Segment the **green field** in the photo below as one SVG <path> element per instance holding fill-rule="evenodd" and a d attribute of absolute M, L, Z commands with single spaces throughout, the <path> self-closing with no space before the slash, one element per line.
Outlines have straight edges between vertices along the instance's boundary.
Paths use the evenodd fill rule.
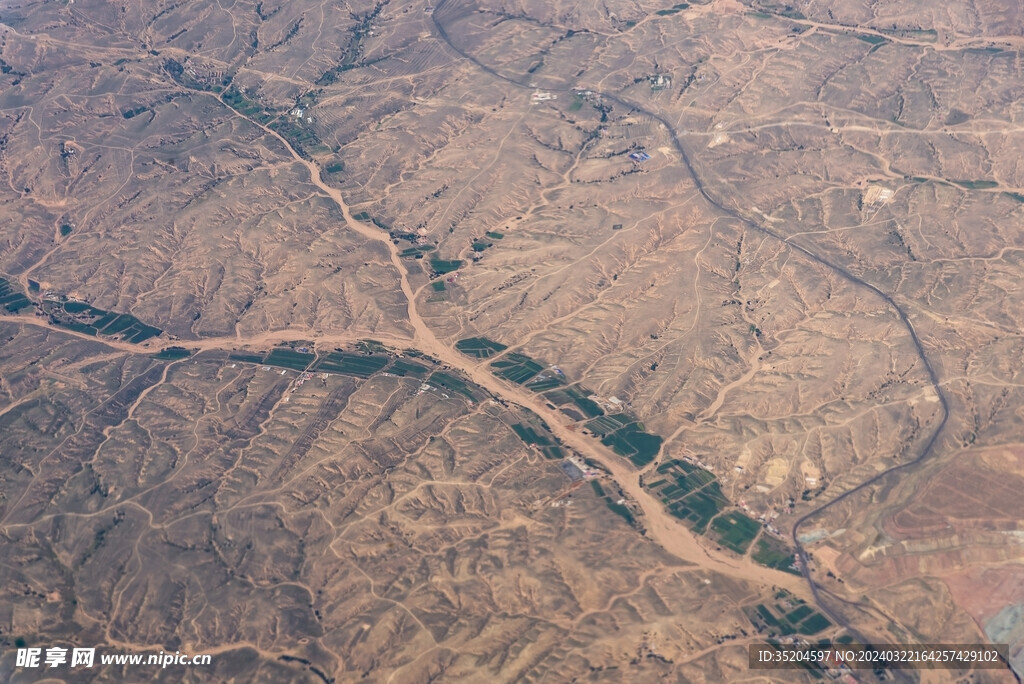
<path fill-rule="evenodd" d="M 670 512 L 675 516 L 691 524 L 695 532 L 703 534 L 707 531 L 708 525 L 715 515 L 730 503 L 720 492 L 710 491 L 700 491 L 672 503 L 668 507 Z M 717 483 L 713 484 L 717 490 Z"/>
<path fill-rule="evenodd" d="M 429 369 L 421 364 L 407 361 L 400 359 L 396 359 L 388 371 L 397 375 L 404 376 L 410 376 L 421 377 L 425 376 Z"/>
<path fill-rule="evenodd" d="M 676 459 L 664 463 L 658 466 L 657 473 L 672 473 L 680 484 L 686 483 L 687 491 L 701 487 L 716 479 L 714 475 L 708 471 L 695 465 L 682 460 Z"/>
<path fill-rule="evenodd" d="M 644 432 L 640 423 L 634 422 L 603 436 L 602 443 L 610 447 L 620 455 L 628 458 L 638 467 L 643 467 L 652 462 L 660 450 L 662 440 L 660 436 Z M 630 417 L 623 414 L 618 414 L 623 418 L 627 419 Z M 604 420 L 610 417 L 603 417 L 596 420 Z M 591 421 L 588 426 L 595 421 Z"/>
<path fill-rule="evenodd" d="M 363 378 L 367 378 L 384 368 L 388 363 L 389 359 L 385 356 L 377 356 L 362 354 L 339 352 L 332 352 L 319 360 L 315 366 L 316 371 L 336 373 Z"/>
<path fill-rule="evenodd" d="M 581 386 L 570 386 L 565 391 L 575 405 L 576 404 L 587 417 L 593 418 L 604 414 L 604 412 L 597 403 L 587 397 L 594 393 Z"/>
<path fill-rule="evenodd" d="M 860 40 L 868 43 L 873 45 L 877 45 L 888 41 L 885 37 L 872 34 L 859 34 L 855 37 Z"/>
<path fill-rule="evenodd" d="M 269 123 L 277 116 L 255 102 L 245 97 L 240 91 L 233 87 L 229 87 L 222 93 L 221 98 L 228 106 L 246 116 L 257 120 L 261 123 L 265 125 Z"/>
<path fill-rule="evenodd" d="M 723 545 L 740 554 L 745 554 L 750 545 L 758 534 L 761 527 L 760 523 L 741 513 L 734 511 L 715 518 L 711 524 L 716 537 Z"/>
<path fill-rule="evenodd" d="M 767 630 L 769 634 L 782 635 L 814 635 L 831 626 L 831 622 L 827 618 L 800 599 L 796 598 L 783 589 L 776 593 L 774 602 L 770 605 L 759 604 L 753 609 L 745 609 L 746 614 L 759 629 Z"/>
<path fill-rule="evenodd" d="M 320 140 L 311 126 L 303 124 L 297 119 L 281 116 L 270 122 L 269 127 L 287 140 L 300 155 L 307 158 L 313 155 L 330 151 Z M 269 115 L 265 113 L 256 113 L 255 115 L 249 114 L 250 118 L 254 118 L 262 123 L 266 124 L 265 117 Z"/>
<path fill-rule="evenodd" d="M 783 541 L 767 536 L 762 536 L 755 545 L 752 557 L 755 562 L 768 567 L 799 575 L 799 571 L 794 567 L 794 552 Z"/>
<path fill-rule="evenodd" d="M 264 355 L 260 354 L 247 353 L 243 352 L 230 352 L 228 355 L 229 360 L 237 361 L 241 362 L 258 364 L 262 364 L 264 359 Z"/>
<path fill-rule="evenodd" d="M 592 432 L 602 437 L 615 431 L 624 426 L 629 424 L 632 420 L 627 414 L 616 414 L 611 416 L 601 416 L 586 423 L 585 427 Z"/>
<path fill-rule="evenodd" d="M 510 427 L 522 441 L 529 445 L 534 445 L 545 446 L 550 445 L 550 440 L 545 436 L 537 432 L 533 427 L 527 425 L 521 424 L 514 424 Z"/>
<path fill-rule="evenodd" d="M 749 619 L 758 629 L 767 631 L 770 636 L 786 636 L 794 634 L 795 630 L 791 624 L 783 618 L 780 620 L 768 607 L 763 604 L 758 604 L 753 611 L 746 611 Z"/>
<path fill-rule="evenodd" d="M 404 249 L 399 254 L 400 257 L 405 258 L 423 258 L 423 255 L 435 249 L 434 245 L 425 245 L 421 246 L 417 246 Z"/>
<path fill-rule="evenodd" d="M 554 405 L 560 406 L 574 402 L 573 401 L 572 397 L 566 392 L 562 390 L 553 390 L 555 391 L 550 391 L 544 394 L 544 397 Z"/>
<path fill-rule="evenodd" d="M 559 377 L 554 375 L 545 377 L 543 374 L 527 384 L 526 387 L 532 391 L 537 392 L 543 392 L 560 386 L 564 383 Z"/>
<path fill-rule="evenodd" d="M 799 622 L 808 616 L 813 613 L 813 609 L 806 605 L 802 605 L 785 616 L 788 621 L 795 624 Z"/>
<path fill-rule="evenodd" d="M 102 330 L 108 326 L 121 316 L 114 312 L 108 312 L 97 320 L 93 322 L 93 326 L 100 330 Z M 126 324 L 121 329 L 127 328 L 130 323 L 130 319 L 126 319 Z"/>
<path fill-rule="evenodd" d="M 15 313 L 25 308 L 31 307 L 32 303 L 25 294 L 16 289 L 5 278 L 0 278 L 0 304 L 9 312 Z"/>
<path fill-rule="evenodd" d="M 306 369 L 316 358 L 314 354 L 297 352 L 287 348 L 274 348 L 264 360 L 265 364 L 302 371 Z"/>
<path fill-rule="evenodd" d="M 811 635 L 816 634 L 827 628 L 831 625 L 830 621 L 819 613 L 815 613 L 805 620 L 797 628 L 798 632 L 803 635 Z"/>
<path fill-rule="evenodd" d="M 659 497 L 673 515 L 689 523 L 695 531 L 702 534 L 706 531 L 711 520 L 731 504 L 721 491 L 716 477 L 707 470 L 681 460 L 676 459 L 660 464 L 655 471 L 662 477 L 644 486 Z"/>
<path fill-rule="evenodd" d="M 491 367 L 495 369 L 495 375 L 519 384 L 524 384 L 543 370 L 543 366 L 524 354 L 516 353 L 510 353 L 501 359 L 492 363 Z"/>
<path fill-rule="evenodd" d="M 160 329 L 143 323 L 130 314 L 120 314 L 96 308 L 84 302 L 69 301 L 63 303 L 57 312 L 50 308 L 52 322 L 67 329 L 92 335 L 118 336 L 122 340 L 135 344 L 142 342 L 161 333 Z M 70 317 L 64 316 L 66 312 Z"/>
<path fill-rule="evenodd" d="M 689 8 L 689 4 L 685 3 L 681 3 L 673 6 L 672 8 L 659 10 L 656 13 L 657 15 L 662 16 L 667 16 L 675 14 L 681 11 Z"/>
<path fill-rule="evenodd" d="M 68 301 L 63 303 L 63 308 L 66 312 L 74 314 L 88 312 L 93 315 L 102 315 L 101 310 L 92 308 L 88 303 L 76 301 Z"/>
<path fill-rule="evenodd" d="M 444 260 L 436 258 L 432 258 L 430 261 L 430 266 L 436 274 L 443 275 L 457 270 L 463 265 L 463 261 L 459 260 Z"/>
<path fill-rule="evenodd" d="M 134 317 L 127 315 L 114 315 L 113 318 L 106 316 L 101 317 L 96 323 L 103 334 L 112 335 L 120 333 L 134 324 Z M 101 325 L 104 321 L 109 321 L 105 325 Z"/>
<path fill-rule="evenodd" d="M 506 346 L 483 337 L 473 337 L 460 340 L 455 345 L 456 349 L 464 354 L 477 358 L 488 358 L 507 349 Z"/>
<path fill-rule="evenodd" d="M 548 446 L 541 447 L 542 452 L 547 458 L 552 459 L 559 460 L 565 457 L 564 450 L 559 446 L 552 445 Z"/>
<path fill-rule="evenodd" d="M 140 343 L 152 337 L 160 335 L 161 330 L 157 328 L 143 324 L 137 321 L 134 326 L 127 331 L 123 337 L 126 341 L 135 344 Z M 133 332 L 129 337 L 128 332 Z"/>
<path fill-rule="evenodd" d="M 153 358 L 161 360 L 179 360 L 187 358 L 192 355 L 192 351 L 183 347 L 170 346 L 153 355 Z"/>
<path fill-rule="evenodd" d="M 973 190 L 994 188 L 998 186 L 997 182 L 989 180 L 955 180 L 951 182 L 964 188 Z"/>

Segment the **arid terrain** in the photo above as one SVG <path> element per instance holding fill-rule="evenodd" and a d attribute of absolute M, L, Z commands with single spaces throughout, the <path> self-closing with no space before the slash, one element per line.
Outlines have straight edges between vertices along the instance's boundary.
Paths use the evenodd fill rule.
<path fill-rule="evenodd" d="M 0 675 L 5 681 L 496 682 L 811 681 L 815 679 L 1012 682 L 1024 676 L 1024 75 L 1024 8 L 1013 0 L 850 2 L 715 0 L 704 2 L 481 0 L 338 2 L 0 0 Z M 1005 659 L 992 669 L 828 672 L 750 669 L 746 646 L 769 639 L 883 643 L 1007 644 Z M 162 650 L 212 654 L 210 667 L 35 669 L 15 666 L 17 648 L 51 645 L 147 653 Z"/>

